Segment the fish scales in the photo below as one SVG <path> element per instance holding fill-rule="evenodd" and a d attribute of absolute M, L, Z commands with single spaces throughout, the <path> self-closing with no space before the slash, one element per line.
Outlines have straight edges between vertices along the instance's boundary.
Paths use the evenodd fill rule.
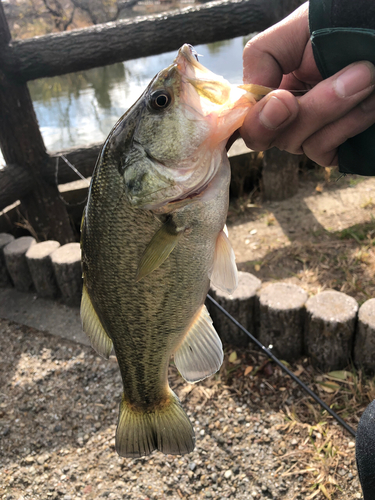
<path fill-rule="evenodd" d="M 184 45 L 172 65 L 158 74 L 132 108 L 118 121 L 105 143 L 94 171 L 82 225 L 81 247 L 84 282 L 81 312 L 83 327 L 98 353 L 108 358 L 113 346 L 117 357 L 124 389 L 116 435 L 116 449 L 120 455 L 131 457 L 146 455 L 157 449 L 165 453 L 182 454 L 193 450 L 195 441 L 193 428 L 178 399 L 169 387 L 167 375 L 170 357 L 174 353 L 176 366 L 187 381 L 196 382 L 219 370 L 223 357 L 221 343 L 213 327 L 204 303 L 211 281 L 228 289 L 235 287 L 236 273 L 234 255 L 224 231 L 229 199 L 230 166 L 225 150 L 225 141 L 241 123 L 248 107 L 256 100 L 245 90 L 235 90 L 225 81 L 207 70 L 197 62 L 190 46 Z"/>
<path fill-rule="evenodd" d="M 159 400 L 161 394 L 165 394 L 167 364 L 160 362 L 168 353 L 172 353 L 181 340 L 198 309 L 203 303 L 209 287 L 207 269 L 211 266 L 218 232 L 222 229 L 227 211 L 228 191 L 224 191 L 220 200 L 221 212 L 214 206 L 210 211 L 210 202 L 195 204 L 184 207 L 187 220 L 191 220 L 192 230 L 163 264 L 138 284 L 134 281 L 140 256 L 146 243 L 163 223 L 147 211 L 137 211 L 128 204 L 123 194 L 123 179 L 115 167 L 111 170 L 106 167 L 98 176 L 92 188 L 93 192 L 97 189 L 101 191 L 101 199 L 110 201 L 99 212 L 95 203 L 90 205 L 86 216 L 88 226 L 103 228 L 100 233 L 95 232 L 92 238 L 84 234 L 84 244 L 88 254 L 97 256 L 86 264 L 86 258 L 83 267 L 86 282 L 95 283 L 97 275 L 102 275 L 100 288 L 93 287 L 90 295 L 95 308 L 100 311 L 103 326 L 111 335 L 118 358 L 126 396 L 141 407 L 145 399 L 149 404 Z M 194 254 L 194 272 L 187 274 L 184 270 L 190 266 Z M 216 227 L 216 231 L 210 239 L 205 235 Z M 113 181 L 108 183 L 107 175 L 114 176 Z M 116 185 L 116 195 L 111 187 L 112 182 Z"/>

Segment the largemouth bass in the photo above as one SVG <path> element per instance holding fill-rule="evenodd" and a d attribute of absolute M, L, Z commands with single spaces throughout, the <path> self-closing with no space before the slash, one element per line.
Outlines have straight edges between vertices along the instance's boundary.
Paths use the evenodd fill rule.
<path fill-rule="evenodd" d="M 192 47 L 184 44 L 171 66 L 158 73 L 138 100 L 115 125 L 101 151 L 93 175 L 83 219 L 81 240 L 84 283 L 81 310 L 83 327 L 96 351 L 107 359 L 113 346 L 118 360 L 124 388 L 116 434 L 116 451 L 123 457 L 141 457 L 157 449 L 167 454 L 183 454 L 193 451 L 195 439 L 192 426 L 178 399 L 168 385 L 167 372 L 171 354 L 181 375 L 190 383 L 202 380 L 219 370 L 223 360 L 222 345 L 204 304 L 211 280 L 216 285 L 229 291 L 235 289 L 237 276 L 234 254 L 224 229 L 228 208 L 230 169 L 225 147 L 228 138 L 242 123 L 248 108 L 268 90 L 256 87 L 240 88 L 212 73 L 199 63 Z"/>

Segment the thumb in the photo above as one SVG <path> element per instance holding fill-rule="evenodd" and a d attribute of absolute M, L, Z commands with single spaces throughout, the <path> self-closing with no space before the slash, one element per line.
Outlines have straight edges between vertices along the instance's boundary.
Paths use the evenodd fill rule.
<path fill-rule="evenodd" d="M 251 108 L 249 110 L 240 131 L 242 137 L 249 148 L 255 150 L 265 150 L 270 148 L 283 130 L 292 123 L 298 114 L 299 108 L 298 100 L 288 91 L 279 89 L 272 92 L 265 97 Z"/>

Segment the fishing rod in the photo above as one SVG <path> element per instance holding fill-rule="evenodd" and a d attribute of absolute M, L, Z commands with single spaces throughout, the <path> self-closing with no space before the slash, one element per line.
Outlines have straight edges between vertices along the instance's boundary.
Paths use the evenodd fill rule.
<path fill-rule="evenodd" d="M 233 323 L 244 333 L 270 358 L 286 373 L 306 392 L 321 406 L 342 426 L 354 437 L 356 436 L 355 430 L 348 424 L 333 410 L 323 401 L 291 371 L 268 349 L 234 318 L 211 296 L 207 294 L 207 297 L 211 302 L 216 307 Z"/>
<path fill-rule="evenodd" d="M 323 401 L 306 385 L 292 372 L 268 349 L 225 310 L 217 301 L 207 294 L 207 298 L 233 323 L 243 332 L 270 358 L 286 373 L 306 392 L 322 407 L 342 426 L 355 438 L 356 434 L 355 430 L 350 426 Z M 67 159 L 64 155 L 58 155 L 57 154 L 56 161 L 56 171 L 55 169 L 56 184 L 58 184 L 57 180 L 58 172 L 58 161 L 60 156 L 68 165 L 72 169 L 83 179 L 86 179 L 82 175 Z"/>

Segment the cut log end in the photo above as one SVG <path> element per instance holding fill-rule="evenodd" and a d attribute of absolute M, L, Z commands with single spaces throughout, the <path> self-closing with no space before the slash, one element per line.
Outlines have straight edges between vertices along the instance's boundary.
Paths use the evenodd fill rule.
<path fill-rule="evenodd" d="M 263 187 L 263 198 L 270 201 L 283 200 L 294 196 L 298 191 L 298 174 L 299 170 L 300 156 L 291 154 L 285 151 L 281 151 L 276 148 L 272 148 L 264 152 L 263 161 L 262 181 Z"/>
<path fill-rule="evenodd" d="M 62 295 L 62 299 L 66 304 L 76 306 L 80 305 L 82 290 L 81 252 L 79 243 L 68 243 L 55 250 L 51 255 L 52 264 L 54 269 L 56 280 Z"/>
<path fill-rule="evenodd" d="M 215 300 L 249 331 L 254 334 L 255 330 L 255 316 L 257 296 L 257 292 L 261 285 L 261 281 L 250 273 L 242 272 L 238 272 L 238 288 L 230 295 L 220 290 L 215 287 L 211 287 L 210 293 Z M 223 342 L 239 346 L 243 346 L 248 344 L 249 340 L 248 336 L 242 332 L 220 311 L 209 301 L 206 301 L 206 305 L 213 320 L 215 328 Z"/>
<path fill-rule="evenodd" d="M 367 300 L 360 308 L 359 311 L 354 353 L 355 364 L 370 373 L 375 373 L 375 298 Z"/>
<path fill-rule="evenodd" d="M 33 281 L 27 264 L 26 253 L 31 246 L 36 244 L 35 238 L 26 236 L 14 240 L 7 244 L 3 249 L 6 266 L 16 289 L 20 291 L 27 291 L 32 287 Z"/>
<path fill-rule="evenodd" d="M 45 298 L 52 298 L 57 296 L 59 291 L 56 280 L 50 254 L 60 247 L 60 243 L 53 240 L 49 240 L 37 244 L 30 247 L 26 254 L 27 263 L 32 277 L 35 288 L 39 296 Z"/>
<path fill-rule="evenodd" d="M 286 283 L 273 283 L 262 290 L 259 295 L 260 303 L 261 305 L 266 306 L 274 310 L 280 311 L 298 309 L 304 306 L 308 298 L 307 292 L 297 285 Z"/>
<path fill-rule="evenodd" d="M 283 359 L 288 361 L 292 361 L 298 358 L 303 352 L 303 331 L 305 312 L 304 306 L 308 298 L 308 294 L 300 287 L 294 284 L 282 283 L 274 283 L 261 290 L 259 294 L 259 340 L 267 347 L 271 345 L 274 353 Z"/>
<path fill-rule="evenodd" d="M 14 240 L 14 236 L 6 233 L 0 233 L 0 287 L 5 287 L 12 286 L 12 282 L 9 274 L 7 269 L 3 251 L 4 247 Z"/>
<path fill-rule="evenodd" d="M 305 331 L 305 344 L 307 353 L 311 358 L 312 364 L 318 367 L 324 371 L 336 370 L 345 368 L 350 361 L 352 351 L 356 318 L 358 309 L 358 305 L 355 299 L 343 293 L 335 291 L 324 291 L 309 299 L 306 304 L 307 313 Z"/>

